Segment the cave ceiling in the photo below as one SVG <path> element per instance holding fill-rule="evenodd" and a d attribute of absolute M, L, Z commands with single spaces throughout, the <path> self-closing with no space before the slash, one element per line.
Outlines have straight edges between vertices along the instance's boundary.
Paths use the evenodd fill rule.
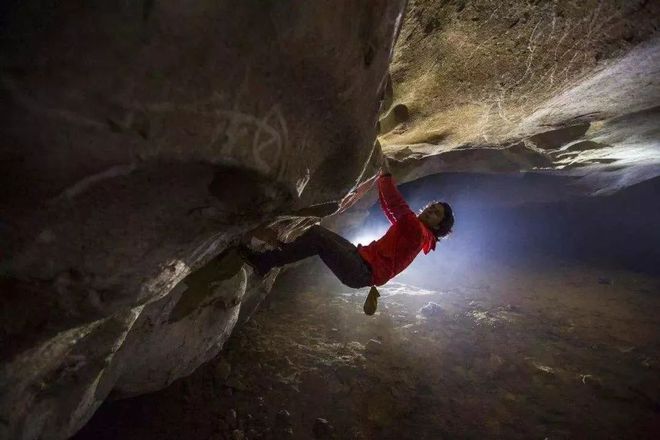
<path fill-rule="evenodd" d="M 442 171 L 506 172 L 517 171 L 550 171 L 580 176 L 596 191 L 609 191 L 654 177 L 660 173 L 660 40 L 657 32 L 660 21 L 660 3 L 644 1 L 528 2 L 509 0 L 495 2 L 487 0 L 461 1 L 411 0 L 391 63 L 391 94 L 385 97 L 385 110 L 381 116 L 379 138 L 385 154 L 398 161 L 408 179 Z"/>

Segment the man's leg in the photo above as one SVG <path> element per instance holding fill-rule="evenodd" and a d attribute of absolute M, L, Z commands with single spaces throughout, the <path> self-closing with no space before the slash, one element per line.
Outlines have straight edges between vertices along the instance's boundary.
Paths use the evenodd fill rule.
<path fill-rule="evenodd" d="M 318 255 L 341 282 L 350 287 L 356 288 L 365 287 L 371 285 L 371 271 L 368 265 L 359 254 L 356 247 L 347 240 L 331 231 L 320 226 L 312 226 L 293 242 L 285 244 L 279 249 L 254 255 L 252 259 L 263 273 L 274 267 L 278 267 L 313 256 Z"/>

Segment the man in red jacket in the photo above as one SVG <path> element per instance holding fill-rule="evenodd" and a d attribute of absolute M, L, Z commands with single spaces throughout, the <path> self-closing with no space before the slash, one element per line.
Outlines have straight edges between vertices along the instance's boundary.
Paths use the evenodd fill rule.
<path fill-rule="evenodd" d="M 310 228 L 293 242 L 284 244 L 278 249 L 264 252 L 259 254 L 246 251 L 246 257 L 257 273 L 264 275 L 272 268 L 295 262 L 317 254 L 342 283 L 352 288 L 382 285 L 408 267 L 421 250 L 426 254 L 435 249 L 436 242 L 450 233 L 454 223 L 454 217 L 450 205 L 441 201 L 428 204 L 418 216 L 412 211 L 397 189 L 390 172 L 381 172 L 377 182 L 381 207 L 391 225 L 383 237 L 365 246 L 361 245 L 356 246 L 334 232 L 317 225 Z M 372 289 L 375 295 L 371 300 L 375 302 L 378 295 L 376 290 Z"/>

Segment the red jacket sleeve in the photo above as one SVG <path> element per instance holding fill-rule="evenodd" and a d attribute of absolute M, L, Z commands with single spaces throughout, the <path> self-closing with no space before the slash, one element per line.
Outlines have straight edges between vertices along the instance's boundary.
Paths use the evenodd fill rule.
<path fill-rule="evenodd" d="M 391 175 L 381 175 L 378 180 L 379 199 L 382 209 L 389 221 L 393 224 L 395 223 L 405 215 L 412 212 L 404 199 L 398 190 Z"/>

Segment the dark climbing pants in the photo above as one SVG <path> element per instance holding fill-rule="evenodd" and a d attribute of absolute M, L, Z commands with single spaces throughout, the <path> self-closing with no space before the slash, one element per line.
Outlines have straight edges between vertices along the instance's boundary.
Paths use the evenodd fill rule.
<path fill-rule="evenodd" d="M 313 256 L 318 255 L 339 280 L 348 287 L 355 288 L 366 287 L 372 285 L 372 276 L 370 266 L 360 255 L 356 247 L 346 239 L 331 231 L 320 226 L 313 226 L 292 242 L 284 244 L 280 249 L 269 251 L 257 255 L 261 267 L 267 269 L 278 267 Z"/>

